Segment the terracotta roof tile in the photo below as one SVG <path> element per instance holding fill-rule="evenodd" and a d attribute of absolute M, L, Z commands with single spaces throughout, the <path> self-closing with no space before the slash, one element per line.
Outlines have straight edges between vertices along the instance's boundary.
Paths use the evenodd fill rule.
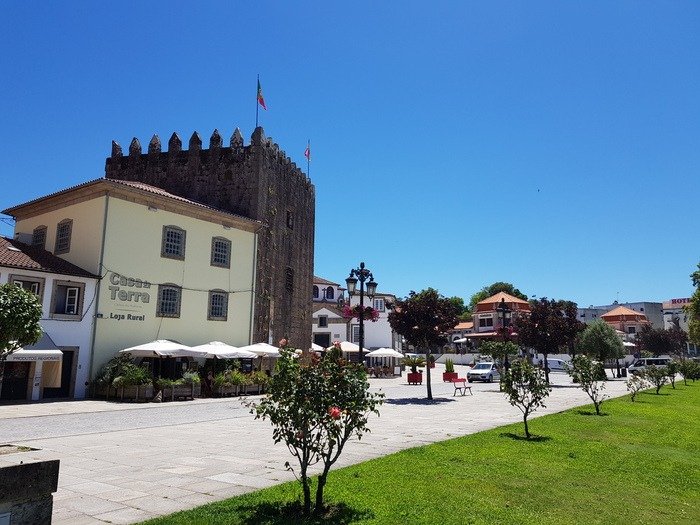
<path fill-rule="evenodd" d="M 638 312 L 623 306 L 619 306 L 602 315 L 601 314 L 601 318 L 609 319 L 620 316 L 627 316 L 625 317 L 633 316 L 647 320 L 647 318 L 645 314 Z"/>
<path fill-rule="evenodd" d="M 99 278 L 99 277 L 41 248 L 32 246 L 4 237 L 0 237 L 0 266 L 28 270 L 91 278 Z"/>
<path fill-rule="evenodd" d="M 332 285 L 336 286 L 340 286 L 339 284 L 319 277 L 314 275 L 313 279 L 313 283 L 316 284 Z"/>

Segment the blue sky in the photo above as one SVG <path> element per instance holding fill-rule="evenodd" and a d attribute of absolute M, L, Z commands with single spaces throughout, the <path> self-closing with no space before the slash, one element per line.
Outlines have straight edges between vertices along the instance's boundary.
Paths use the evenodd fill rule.
<path fill-rule="evenodd" d="M 493 281 L 510 281 L 527 294 L 575 300 L 582 306 L 620 301 L 660 300 L 691 295 L 690 275 L 700 259 L 699 211 L 700 129 L 700 4 L 696 2 L 302 2 L 72 2 L 7 2 L 0 20 L 1 71 L 0 94 L 0 209 L 100 176 L 113 139 L 126 148 L 134 135 L 145 146 L 155 132 L 165 144 L 174 130 L 186 141 L 195 129 L 206 143 L 216 127 L 226 139 L 240 126 L 247 143 L 255 125 L 255 77 L 259 73 L 269 110 L 261 113 L 261 126 L 303 168 L 306 140 L 312 141 L 311 177 L 316 186 L 316 275 L 342 282 L 350 269 L 365 261 L 383 290 L 402 295 L 431 285 L 446 295 L 468 296 Z M 0 234 L 11 235 L 12 227 L 0 223 Z"/>

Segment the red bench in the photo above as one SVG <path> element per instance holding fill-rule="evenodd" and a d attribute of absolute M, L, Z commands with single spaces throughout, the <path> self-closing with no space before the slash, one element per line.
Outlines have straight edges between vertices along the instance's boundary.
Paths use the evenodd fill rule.
<path fill-rule="evenodd" d="M 467 384 L 467 378 L 459 378 L 452 381 L 454 386 L 453 398 L 457 393 L 459 391 L 463 397 L 466 393 L 468 389 L 470 395 L 473 395 L 471 385 Z"/>

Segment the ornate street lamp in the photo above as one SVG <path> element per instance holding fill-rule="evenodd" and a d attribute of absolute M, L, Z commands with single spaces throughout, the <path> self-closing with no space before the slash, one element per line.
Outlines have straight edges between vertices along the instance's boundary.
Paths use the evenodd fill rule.
<path fill-rule="evenodd" d="M 364 331 L 364 296 L 367 295 L 370 300 L 376 295 L 377 284 L 373 278 L 372 272 L 365 268 L 364 262 L 361 262 L 359 268 L 351 269 L 349 277 L 346 280 L 348 294 L 351 298 L 356 292 L 356 287 L 358 280 L 360 284 L 359 333 L 359 363 L 363 363 Z"/>
<path fill-rule="evenodd" d="M 509 366 L 508 354 L 505 346 L 507 339 L 508 325 L 510 324 L 511 318 L 511 310 L 505 302 L 504 298 L 502 298 L 498 306 L 495 308 L 498 313 L 498 315 L 500 322 L 500 328 L 502 331 L 504 347 L 504 369 L 508 372 Z"/>

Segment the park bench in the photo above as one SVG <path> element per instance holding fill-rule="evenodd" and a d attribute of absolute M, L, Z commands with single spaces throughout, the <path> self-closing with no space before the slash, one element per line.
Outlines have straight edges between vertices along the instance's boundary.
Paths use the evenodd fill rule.
<path fill-rule="evenodd" d="M 467 384 L 467 378 L 459 378 L 454 380 L 453 381 L 454 389 L 453 398 L 457 393 L 459 391 L 463 397 L 466 393 L 468 389 L 470 395 L 473 395 L 471 385 Z"/>

